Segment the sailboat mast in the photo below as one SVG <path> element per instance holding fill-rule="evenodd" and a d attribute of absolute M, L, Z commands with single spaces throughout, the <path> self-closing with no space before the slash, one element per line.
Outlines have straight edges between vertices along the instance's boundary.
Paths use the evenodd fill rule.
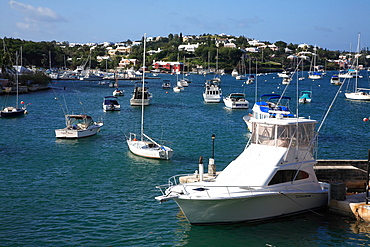
<path fill-rule="evenodd" d="M 258 88 L 257 86 L 258 82 L 258 75 L 257 77 L 258 69 L 257 64 L 258 64 L 256 59 L 256 73 L 255 82 L 256 80 L 255 87 L 255 102 L 257 102 L 258 92 L 257 94 Z"/>
<path fill-rule="evenodd" d="M 356 76 L 355 81 L 355 92 L 357 92 L 358 84 L 358 61 L 360 54 L 360 33 L 358 33 L 358 39 L 357 48 L 356 50 L 357 54 L 355 54 L 356 60 L 356 65 L 355 72 L 356 70 L 355 78 Z"/>
<path fill-rule="evenodd" d="M 143 43 L 144 41 L 143 52 L 143 63 L 142 80 L 142 108 L 141 125 L 141 141 L 143 141 L 144 127 L 144 95 L 145 77 L 145 68 L 146 50 L 146 33 L 144 33 L 144 38 Z"/>
<path fill-rule="evenodd" d="M 18 97 L 19 91 L 18 93 L 19 88 L 17 87 L 19 87 L 18 82 L 18 51 L 16 51 L 16 69 L 17 67 L 16 72 L 16 91 L 17 89 L 16 94 L 16 107 L 18 110 L 18 99 L 19 101 Z"/>
<path fill-rule="evenodd" d="M 216 60 L 216 74 L 218 74 L 218 56 L 219 52 L 217 47 Z"/>

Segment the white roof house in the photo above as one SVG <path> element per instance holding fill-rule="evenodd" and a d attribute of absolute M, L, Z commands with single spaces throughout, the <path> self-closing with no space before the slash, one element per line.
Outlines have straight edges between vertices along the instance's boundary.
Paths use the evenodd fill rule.
<path fill-rule="evenodd" d="M 245 51 L 250 52 L 256 52 L 254 53 L 259 52 L 259 49 L 255 47 L 247 47 L 246 46 Z"/>
<path fill-rule="evenodd" d="M 225 46 L 223 47 L 236 48 L 236 45 L 233 43 L 227 43 L 223 45 Z"/>
<path fill-rule="evenodd" d="M 162 51 L 161 48 L 156 49 L 158 50 L 150 50 L 146 52 L 150 55 L 151 55 L 159 53 Z"/>
<path fill-rule="evenodd" d="M 298 48 L 307 49 L 311 47 L 309 45 L 304 43 L 305 44 L 302 44 L 298 45 Z"/>
<path fill-rule="evenodd" d="M 199 43 L 195 44 L 191 44 L 189 43 L 186 45 L 180 45 L 178 46 L 178 50 L 184 50 L 188 52 L 195 52 L 195 49 L 199 47 Z"/>

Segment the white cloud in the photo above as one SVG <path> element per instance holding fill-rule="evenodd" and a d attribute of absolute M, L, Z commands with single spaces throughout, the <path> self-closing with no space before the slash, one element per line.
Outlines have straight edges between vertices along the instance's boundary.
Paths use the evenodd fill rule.
<path fill-rule="evenodd" d="M 18 11 L 22 12 L 24 20 L 28 22 L 36 23 L 53 22 L 61 22 L 65 21 L 64 18 L 59 15 L 54 11 L 52 9 L 45 7 L 35 7 L 31 5 L 12 0 L 8 2 L 8 3 L 10 7 Z"/>
<path fill-rule="evenodd" d="M 26 30 L 30 28 L 30 24 L 21 22 L 17 22 L 16 25 L 19 29 Z"/>

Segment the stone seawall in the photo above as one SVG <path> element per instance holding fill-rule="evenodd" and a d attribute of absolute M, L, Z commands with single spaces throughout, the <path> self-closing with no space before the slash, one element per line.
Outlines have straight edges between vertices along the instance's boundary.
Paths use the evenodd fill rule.
<path fill-rule="evenodd" d="M 347 192 L 364 192 L 365 188 L 367 172 L 367 168 L 368 162 L 367 160 L 317 160 L 317 164 L 315 168 L 316 175 L 319 181 L 331 183 L 344 183 L 347 188 Z"/>

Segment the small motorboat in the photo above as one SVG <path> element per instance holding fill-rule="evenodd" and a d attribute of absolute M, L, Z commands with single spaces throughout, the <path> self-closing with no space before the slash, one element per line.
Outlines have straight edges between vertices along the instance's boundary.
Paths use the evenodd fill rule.
<path fill-rule="evenodd" d="M 105 98 L 104 96 L 103 106 L 103 110 L 106 111 L 120 111 L 120 104 L 119 104 L 116 96 L 106 96 Z"/>
<path fill-rule="evenodd" d="M 55 132 L 57 138 L 74 139 L 86 137 L 94 135 L 98 132 L 99 132 L 101 127 L 103 126 L 103 122 L 102 121 L 98 122 L 94 122 L 91 116 L 80 114 L 78 115 L 66 115 L 65 117 L 66 123 L 66 127 L 62 129 L 56 129 Z"/>
<path fill-rule="evenodd" d="M 162 87 L 164 89 L 170 89 L 171 87 L 171 85 L 170 80 L 163 80 Z"/>
<path fill-rule="evenodd" d="M 236 109 L 248 109 L 249 105 L 249 102 L 246 100 L 245 95 L 244 93 L 232 93 L 227 96 L 228 97 L 223 98 L 223 101 L 225 105 L 227 108 Z"/>
<path fill-rule="evenodd" d="M 300 96 L 299 101 L 299 103 L 310 103 L 312 100 L 312 91 L 302 91 L 301 94 L 302 92 L 302 96 Z"/>

